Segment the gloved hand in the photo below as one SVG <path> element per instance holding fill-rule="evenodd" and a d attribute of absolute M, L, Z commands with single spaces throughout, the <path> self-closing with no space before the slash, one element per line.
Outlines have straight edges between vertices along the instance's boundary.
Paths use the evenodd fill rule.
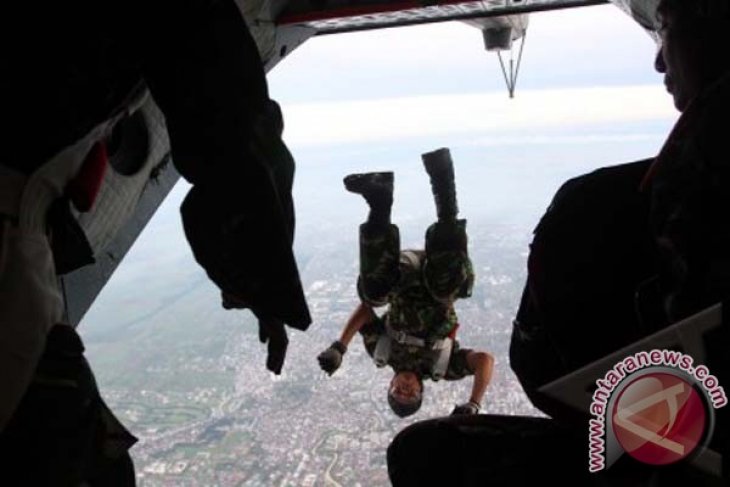
<path fill-rule="evenodd" d="M 277 318 L 264 315 L 251 308 L 251 310 L 259 321 L 259 339 L 261 343 L 268 343 L 268 352 L 266 365 L 267 369 L 273 372 L 277 375 L 280 375 L 288 346 L 288 339 L 283 321 Z M 224 309 L 246 309 L 250 307 L 245 302 L 230 294 L 222 292 L 222 305 Z"/>
<path fill-rule="evenodd" d="M 474 415 L 479 413 L 480 409 L 480 405 L 470 400 L 468 403 L 457 405 L 452 412 L 451 415 Z"/>
<path fill-rule="evenodd" d="M 259 338 L 261 343 L 268 343 L 268 350 L 266 368 L 278 375 L 280 375 L 284 362 L 288 345 L 288 338 L 284 326 L 284 322 L 278 319 L 270 317 L 263 318 L 259 317 Z"/>
<path fill-rule="evenodd" d="M 324 351 L 318 355 L 317 359 L 322 370 L 326 372 L 328 375 L 332 375 L 341 365 L 343 356 L 347 351 L 347 347 L 340 341 L 336 341 Z"/>

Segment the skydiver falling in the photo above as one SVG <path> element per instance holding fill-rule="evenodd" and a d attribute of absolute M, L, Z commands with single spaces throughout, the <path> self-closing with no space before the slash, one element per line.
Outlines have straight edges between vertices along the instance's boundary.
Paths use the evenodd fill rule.
<path fill-rule="evenodd" d="M 453 414 L 477 414 L 493 372 L 494 360 L 490 354 L 460 347 L 455 337 L 459 324 L 453 305 L 456 299 L 470 297 L 475 276 L 467 250 L 466 220 L 457 218 L 458 213 L 453 164 L 447 148 L 422 155 L 426 170 L 429 175 L 439 219 L 426 231 L 425 250 L 400 250 L 399 229 L 390 220 L 393 198 L 393 172 L 356 174 L 345 177 L 344 183 L 347 190 L 363 196 L 370 207 L 368 219 L 360 228 L 360 272 L 357 287 L 361 302 L 351 315 L 339 339 L 318 356 L 320 367 L 330 375 L 338 369 L 353 337 L 358 332 L 362 335 L 365 348 L 378 367 L 390 366 L 394 372 L 387 395 L 389 405 L 398 416 L 404 417 L 415 413 L 421 406 L 424 380 L 458 380 L 470 375 L 475 375 L 469 400 L 453 409 Z M 387 310 L 379 317 L 373 309 L 387 305 Z"/>

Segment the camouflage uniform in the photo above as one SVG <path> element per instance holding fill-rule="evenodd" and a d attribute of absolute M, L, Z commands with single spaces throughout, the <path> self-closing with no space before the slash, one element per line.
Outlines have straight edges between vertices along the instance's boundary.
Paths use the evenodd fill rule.
<path fill-rule="evenodd" d="M 366 349 L 372 356 L 379 337 L 384 333 L 386 320 L 394 330 L 429 341 L 455 336 L 458 320 L 452 304 L 456 298 L 470 297 L 475 276 L 466 249 L 465 219 L 452 222 L 438 222 L 430 227 L 426 235 L 426 251 L 400 251 L 398 228 L 394 224 L 384 227 L 365 223 L 360 228 L 360 276 L 358 282 L 358 291 L 363 302 L 374 307 L 390 305 L 386 313 L 360 329 Z M 388 363 L 396 372 L 406 370 L 415 372 L 422 377 L 430 377 L 434 352 L 427 348 L 406 345 L 392 341 Z M 472 374 L 466 363 L 466 356 L 470 350 L 460 348 L 455 340 L 445 379 L 456 380 Z"/>

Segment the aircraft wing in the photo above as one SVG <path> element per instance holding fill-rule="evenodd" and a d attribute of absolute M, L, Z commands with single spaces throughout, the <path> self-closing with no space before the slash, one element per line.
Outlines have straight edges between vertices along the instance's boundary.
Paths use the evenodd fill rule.
<path fill-rule="evenodd" d="M 318 34 L 327 34 L 455 20 L 468 20 L 478 18 L 513 15 L 548 10 L 602 4 L 607 0 L 493 0 L 471 1 L 447 0 L 396 0 L 392 1 L 372 0 L 326 0 L 318 2 L 310 1 L 293 1 L 288 3 L 278 20 L 281 25 L 290 25 L 294 24 L 314 28 Z"/>
<path fill-rule="evenodd" d="M 164 119 L 151 98 L 147 97 L 131 123 L 115 128 L 118 146 L 111 158 L 112 170 L 108 171 L 98 200 L 93 210 L 78 217 L 92 245 L 96 262 L 64 276 L 60 280 L 66 306 L 66 320 L 75 326 L 79 323 L 134 242 L 180 177 L 170 162 L 170 151 Z M 236 0 L 256 41 L 267 72 L 310 37 L 321 35 L 456 20 L 484 26 L 494 19 L 540 11 L 603 4 L 608 0 L 485 0 L 479 1 L 427 0 Z"/>

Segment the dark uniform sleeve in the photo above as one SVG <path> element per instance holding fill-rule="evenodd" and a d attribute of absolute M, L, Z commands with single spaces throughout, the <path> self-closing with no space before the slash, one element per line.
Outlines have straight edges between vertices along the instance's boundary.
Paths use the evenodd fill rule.
<path fill-rule="evenodd" d="M 186 235 L 196 259 L 221 290 L 240 299 L 259 315 L 271 316 L 299 329 L 305 329 L 311 322 L 292 249 L 294 219 L 291 193 L 295 163 L 281 140 L 283 125 L 278 107 L 269 99 L 263 66 L 255 43 L 234 1 L 193 0 L 155 2 L 155 13 L 165 30 L 155 31 L 156 25 L 148 25 L 149 45 L 145 52 L 144 75 L 154 98 L 164 113 L 169 134 L 174 164 L 182 175 L 194 185 L 181 208 Z M 174 16 L 174 21 L 165 18 L 165 12 Z"/>
<path fill-rule="evenodd" d="M 148 42 L 144 56 L 144 76 L 157 103 L 164 113 L 170 137 L 175 166 L 191 184 L 200 184 L 222 172 L 251 165 L 254 161 L 249 158 L 254 121 L 268 99 L 267 85 L 261 59 L 257 48 L 238 9 L 233 1 L 190 0 L 181 2 L 166 0 L 156 3 L 145 25 Z M 163 22 L 166 15 L 176 18 L 174 22 Z"/>
<path fill-rule="evenodd" d="M 459 348 L 458 342 L 455 342 L 444 379 L 447 380 L 459 380 L 475 373 L 468 367 L 467 358 L 468 354 L 474 350 L 470 349 L 465 349 Z"/>

